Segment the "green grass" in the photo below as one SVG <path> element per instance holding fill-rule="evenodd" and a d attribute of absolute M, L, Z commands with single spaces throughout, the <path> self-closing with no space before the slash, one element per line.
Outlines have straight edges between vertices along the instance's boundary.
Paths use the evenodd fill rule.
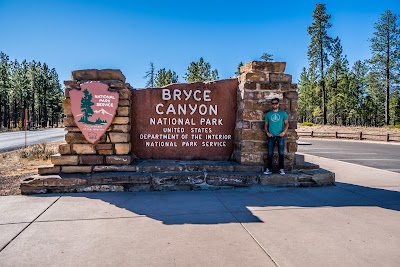
<path fill-rule="evenodd" d="M 390 127 L 393 128 L 400 129 L 400 124 L 396 124 L 396 125 Z"/>

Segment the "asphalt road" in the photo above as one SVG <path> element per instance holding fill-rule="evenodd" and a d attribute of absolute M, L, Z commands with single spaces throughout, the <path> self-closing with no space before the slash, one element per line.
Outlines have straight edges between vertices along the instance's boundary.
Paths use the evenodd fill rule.
<path fill-rule="evenodd" d="M 50 129 L 31 131 L 27 131 L 27 145 L 31 145 L 41 143 L 46 143 L 56 141 L 60 141 L 64 139 L 65 135 L 64 128 L 54 128 Z M 12 132 L 0 133 L 0 152 L 10 151 L 16 149 L 24 147 L 25 143 L 25 134 L 24 130 L 19 132 Z"/>
<path fill-rule="evenodd" d="M 342 161 L 389 171 L 400 173 L 400 144 L 388 143 L 367 142 L 363 141 L 337 140 L 326 140 L 305 138 L 301 138 L 299 141 L 298 152 Z"/>

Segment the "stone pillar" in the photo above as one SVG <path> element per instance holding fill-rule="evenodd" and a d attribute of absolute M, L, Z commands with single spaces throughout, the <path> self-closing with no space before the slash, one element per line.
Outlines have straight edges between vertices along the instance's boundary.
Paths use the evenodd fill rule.
<path fill-rule="evenodd" d="M 297 127 L 297 84 L 292 84 L 292 76 L 284 73 L 286 62 L 266 62 L 252 61 L 241 67 L 241 75 L 239 79 L 238 96 L 238 105 L 235 133 L 235 150 L 233 154 L 234 160 L 242 164 L 266 164 L 267 158 L 267 138 L 264 129 L 264 120 L 266 112 L 271 110 L 271 99 L 276 98 L 280 98 L 280 108 L 287 112 L 289 120 L 289 129 L 285 138 L 285 170 L 292 170 L 295 162 L 295 153 L 297 150 L 297 134 L 295 130 Z M 275 148 L 274 163 L 276 166 L 278 158 L 277 148 Z"/>
<path fill-rule="evenodd" d="M 120 70 L 101 70 L 92 69 L 88 70 L 78 70 L 72 72 L 72 80 L 64 82 L 65 86 L 64 111 L 64 125 L 67 132 L 65 136 L 65 142 L 59 146 L 59 154 L 51 156 L 51 161 L 55 166 L 39 168 L 39 174 L 62 173 L 88 173 L 92 172 L 94 166 L 103 165 L 128 164 L 132 163 L 130 130 L 131 128 L 130 114 L 131 108 L 131 86 L 125 82 L 125 77 Z M 69 94 L 70 90 L 80 90 L 80 84 L 91 81 L 96 81 L 110 85 L 108 91 L 119 92 L 119 100 L 116 115 L 107 130 L 97 143 L 93 144 L 87 141 L 75 122 L 71 110 L 71 100 Z"/>

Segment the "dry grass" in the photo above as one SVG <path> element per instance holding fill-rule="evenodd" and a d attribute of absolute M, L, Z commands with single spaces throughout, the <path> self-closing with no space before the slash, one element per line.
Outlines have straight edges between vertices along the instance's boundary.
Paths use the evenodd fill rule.
<path fill-rule="evenodd" d="M 0 196 L 20 194 L 19 187 L 20 183 L 27 177 L 31 175 L 37 174 L 37 170 L 38 166 L 47 165 L 51 163 L 49 159 L 50 155 L 58 153 L 58 147 L 61 142 L 55 142 L 57 143 L 41 144 L 30 146 L 26 148 L 4 153 L 0 153 Z"/>
<path fill-rule="evenodd" d="M 363 138 L 366 138 L 367 140 L 382 141 L 386 141 L 386 134 L 397 135 L 391 137 L 390 140 L 395 140 L 400 141 L 400 129 L 392 127 L 377 127 L 343 126 L 322 125 L 308 126 L 303 126 L 298 124 L 297 132 L 309 132 L 313 131 L 315 137 L 323 137 L 328 138 L 325 134 L 331 134 L 330 138 L 334 138 L 335 132 L 342 133 L 338 136 L 341 138 L 347 138 L 358 139 L 359 133 L 362 132 L 363 134 Z M 342 134 L 344 133 L 355 133 L 353 134 Z"/>
<path fill-rule="evenodd" d="M 297 131 L 300 132 L 308 132 L 312 131 L 321 132 L 354 132 L 362 132 L 368 134 L 400 134 L 400 130 L 399 128 L 387 127 L 372 127 L 350 126 L 337 126 L 329 125 L 301 126 L 299 123 Z"/>

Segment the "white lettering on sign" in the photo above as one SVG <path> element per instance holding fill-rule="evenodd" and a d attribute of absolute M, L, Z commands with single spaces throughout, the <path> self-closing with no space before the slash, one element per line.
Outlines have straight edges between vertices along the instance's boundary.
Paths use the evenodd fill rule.
<path fill-rule="evenodd" d="M 150 125 L 196 125 L 193 118 L 154 118 L 150 118 Z"/>
<path fill-rule="evenodd" d="M 175 89 L 161 88 L 161 101 L 155 104 L 154 108 L 155 114 L 149 118 L 149 125 L 154 127 L 147 133 L 140 133 L 138 138 L 144 142 L 146 147 L 187 147 L 187 149 L 198 147 L 227 147 L 227 141 L 233 139 L 232 134 L 217 134 L 224 124 L 222 118 L 218 118 L 218 105 L 210 103 L 212 94 L 211 90 L 185 89 Z M 160 131 L 157 133 L 150 133 L 154 131 Z"/>
<path fill-rule="evenodd" d="M 156 113 L 160 115 L 166 114 L 167 115 L 171 114 L 174 115 L 192 115 L 197 112 L 201 115 L 218 115 L 218 107 L 217 105 L 195 104 L 179 104 L 175 105 L 171 103 L 167 107 L 162 103 L 158 103 L 155 108 Z"/>
<path fill-rule="evenodd" d="M 94 98 L 97 99 L 98 99 L 98 103 L 96 103 L 96 106 L 99 107 L 114 107 L 113 103 L 110 101 L 115 99 L 115 97 L 111 95 L 94 95 Z"/>
<path fill-rule="evenodd" d="M 209 90 L 202 90 L 204 91 L 198 90 L 189 90 L 171 89 L 162 89 L 162 100 L 168 101 L 171 100 L 182 100 L 181 97 L 183 91 L 184 99 L 185 101 L 190 100 L 188 99 L 192 98 L 196 101 L 202 101 L 202 100 L 207 102 L 211 101 L 211 99 L 210 95 L 211 91 Z"/>
<path fill-rule="evenodd" d="M 115 97 L 111 95 L 95 95 L 96 100 L 97 98 L 110 99 L 115 99 Z"/>
<path fill-rule="evenodd" d="M 226 142 L 224 141 L 222 142 L 202 142 L 202 146 L 205 147 L 224 147 L 226 146 Z"/>
<path fill-rule="evenodd" d="M 175 142 L 152 142 L 146 141 L 145 146 L 152 147 L 177 147 L 177 143 Z"/>

